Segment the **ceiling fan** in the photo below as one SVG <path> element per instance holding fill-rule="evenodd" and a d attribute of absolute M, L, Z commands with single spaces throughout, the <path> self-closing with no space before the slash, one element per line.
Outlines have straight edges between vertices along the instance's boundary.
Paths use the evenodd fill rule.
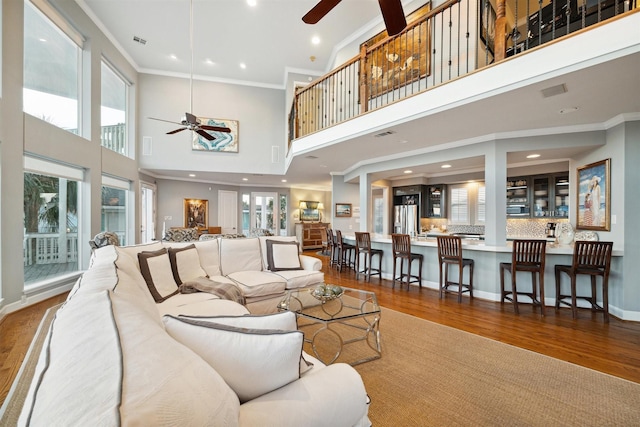
<path fill-rule="evenodd" d="M 384 20 L 388 35 L 393 37 L 406 28 L 407 24 L 402 5 L 401 0 L 378 0 L 382 15 Z M 318 22 L 336 6 L 342 0 L 321 0 L 301 19 L 308 24 L 314 24 Z"/>
<path fill-rule="evenodd" d="M 208 132 L 207 131 L 230 133 L 231 129 L 227 127 L 223 127 L 207 125 L 203 125 L 199 119 L 192 113 L 186 112 L 185 115 L 180 122 L 176 122 L 167 120 L 150 117 L 150 119 L 160 121 L 172 123 L 183 126 L 183 127 L 167 132 L 168 135 L 177 133 L 186 130 L 190 130 L 197 133 L 204 138 L 210 141 L 216 140 L 216 137 Z M 193 111 L 193 29 L 193 0 L 190 0 L 190 45 L 191 55 L 190 78 L 190 110 Z"/>

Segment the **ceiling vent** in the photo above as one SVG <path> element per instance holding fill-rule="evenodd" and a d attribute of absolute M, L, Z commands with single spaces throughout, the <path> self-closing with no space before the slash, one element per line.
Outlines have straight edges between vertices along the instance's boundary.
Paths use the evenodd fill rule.
<path fill-rule="evenodd" d="M 541 91 L 543 98 L 546 98 L 562 94 L 567 92 L 567 89 L 565 84 L 562 84 L 554 86 L 541 90 Z"/>
<path fill-rule="evenodd" d="M 395 133 L 397 133 L 393 131 L 387 131 L 376 134 L 375 133 L 374 137 L 382 137 L 394 134 Z"/>
<path fill-rule="evenodd" d="M 133 41 L 138 43 L 142 45 L 146 45 L 147 41 L 146 40 L 142 38 L 137 36 L 133 36 Z"/>

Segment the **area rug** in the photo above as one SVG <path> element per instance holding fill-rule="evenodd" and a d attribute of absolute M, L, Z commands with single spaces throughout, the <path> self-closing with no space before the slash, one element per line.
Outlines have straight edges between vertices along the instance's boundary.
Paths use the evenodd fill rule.
<path fill-rule="evenodd" d="M 373 426 L 640 426 L 640 384 L 618 378 L 536 353 L 387 309 L 383 309 L 380 326 L 383 358 L 354 366 L 362 376 L 371 401 L 369 415 Z M 370 350 L 365 344 L 361 350 L 366 353 Z"/>

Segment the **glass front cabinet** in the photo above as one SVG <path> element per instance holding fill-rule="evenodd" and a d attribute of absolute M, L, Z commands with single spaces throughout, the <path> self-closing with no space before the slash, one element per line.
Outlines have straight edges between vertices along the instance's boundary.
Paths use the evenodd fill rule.
<path fill-rule="evenodd" d="M 425 213 L 422 217 L 433 218 L 446 218 L 446 185 L 442 184 L 438 185 L 430 185 L 426 186 L 426 193 L 424 196 L 424 200 L 425 204 L 423 212 Z"/>
<path fill-rule="evenodd" d="M 507 187 L 507 217 L 521 217 L 525 218 L 534 217 L 568 217 L 569 203 L 569 178 L 568 173 L 559 173 L 524 177 L 508 178 Z"/>

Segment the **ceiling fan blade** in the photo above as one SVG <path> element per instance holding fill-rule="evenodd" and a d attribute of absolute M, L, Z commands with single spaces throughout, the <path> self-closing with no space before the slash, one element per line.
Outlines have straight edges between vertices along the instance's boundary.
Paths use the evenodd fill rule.
<path fill-rule="evenodd" d="M 158 121 L 166 122 L 180 125 L 181 123 L 173 121 L 166 120 L 157 118 L 149 117 L 147 118 L 150 119 Z"/>
<path fill-rule="evenodd" d="M 212 141 L 216 139 L 216 138 L 208 133 L 204 130 L 200 129 L 197 129 L 196 132 L 203 137 L 210 141 Z"/>
<path fill-rule="evenodd" d="M 185 126 L 184 128 L 180 128 L 166 133 L 168 134 L 168 135 L 177 133 L 187 129 Z"/>
<path fill-rule="evenodd" d="M 406 28 L 407 24 L 402 5 L 401 0 L 378 0 L 388 34 L 390 36 L 394 36 L 396 35 Z"/>
<path fill-rule="evenodd" d="M 342 0 L 320 0 L 311 10 L 304 15 L 302 19 L 305 23 L 310 24 L 315 24 L 334 8 Z"/>
<path fill-rule="evenodd" d="M 223 127 L 204 125 L 203 125 L 198 126 L 202 129 L 212 131 L 222 132 L 229 133 L 231 132 L 231 129 L 227 127 Z"/>

